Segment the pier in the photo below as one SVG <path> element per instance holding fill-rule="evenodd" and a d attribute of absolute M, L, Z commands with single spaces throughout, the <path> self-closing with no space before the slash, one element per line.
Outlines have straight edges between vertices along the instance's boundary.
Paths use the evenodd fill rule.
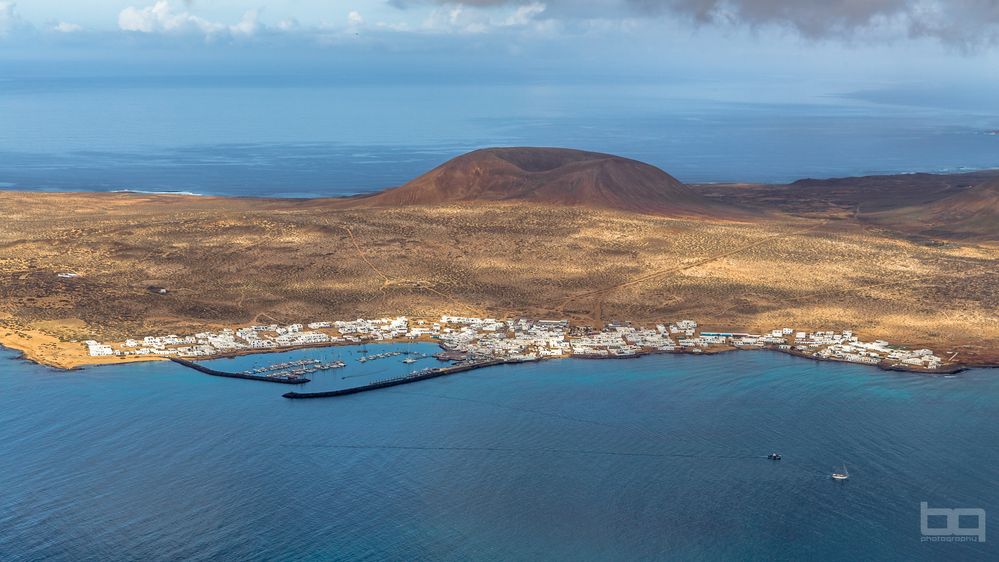
<path fill-rule="evenodd" d="M 175 357 L 169 357 L 170 360 L 181 365 L 212 376 L 277 383 L 286 384 L 303 384 L 311 381 L 306 378 L 297 376 L 277 375 L 258 375 L 242 373 L 235 373 L 216 370 L 191 361 Z"/>
<path fill-rule="evenodd" d="M 404 360 L 404 362 L 409 363 L 415 362 L 416 360 L 428 357 L 430 355 L 423 353 L 419 353 L 411 351 L 390 351 L 382 353 L 369 355 L 364 355 L 358 358 L 357 361 L 363 363 L 380 359 L 395 357 L 402 355 L 414 356 L 417 358 L 410 357 Z"/>
<path fill-rule="evenodd" d="M 273 378 L 289 378 L 300 377 L 318 372 L 326 371 L 345 367 L 345 363 L 338 360 L 331 363 L 324 363 L 315 359 L 302 359 L 258 368 L 241 372 L 245 375 L 251 375 L 265 376 Z"/>
<path fill-rule="evenodd" d="M 489 360 L 487 361 L 473 362 L 433 369 L 426 369 L 409 374 L 409 375 L 376 381 L 365 385 L 329 391 L 308 393 L 290 392 L 284 394 L 284 398 L 296 399 L 336 397 L 396 386 L 487 367 L 507 363 L 505 360 Z"/>
<path fill-rule="evenodd" d="M 368 355 L 364 355 L 356 360 L 362 363 L 369 361 L 402 355 L 405 352 L 397 351 L 390 351 L 377 354 Z"/>

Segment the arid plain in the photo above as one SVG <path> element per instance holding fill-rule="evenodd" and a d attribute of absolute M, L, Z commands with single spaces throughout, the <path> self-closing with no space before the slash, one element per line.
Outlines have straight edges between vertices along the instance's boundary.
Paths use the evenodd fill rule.
<path fill-rule="evenodd" d="M 0 192 L 0 342 L 46 364 L 68 367 L 91 362 L 78 341 L 91 338 L 105 341 L 265 322 L 291 322 L 399 315 L 430 317 L 444 313 L 565 318 L 584 325 L 613 321 L 654 322 L 692 318 L 707 328 L 759 330 L 777 328 L 854 330 L 867 339 L 881 338 L 911 346 L 925 346 L 967 365 L 999 362 L 999 317 L 998 248 L 993 241 L 930 238 L 898 232 L 880 225 L 810 208 L 807 213 L 773 211 L 733 217 L 678 216 L 529 201 L 464 201 L 382 207 L 330 199 L 278 200 L 114 193 L 46 193 Z M 714 201 L 741 187 L 716 187 L 703 191 Z"/>

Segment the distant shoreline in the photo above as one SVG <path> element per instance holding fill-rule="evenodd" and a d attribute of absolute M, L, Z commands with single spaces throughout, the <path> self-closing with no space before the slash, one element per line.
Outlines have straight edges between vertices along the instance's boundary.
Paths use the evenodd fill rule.
<path fill-rule="evenodd" d="M 268 201 L 318 201 L 336 199 L 349 199 L 374 195 L 393 188 L 397 186 L 382 186 L 346 193 L 314 194 L 298 197 L 281 196 L 280 194 L 254 194 L 205 192 L 184 190 L 162 190 L 131 188 L 97 189 L 80 188 L 76 189 L 36 189 L 20 187 L 9 182 L 0 182 L 0 192 L 8 192 L 57 195 L 64 194 L 122 194 L 214 198 L 232 198 Z M 682 180 L 691 187 L 762 186 L 789 186 L 800 182 L 819 181 L 835 181 L 916 176 L 953 177 L 976 174 L 995 174 L 999 177 L 999 166 L 991 167 L 971 167 L 955 169 L 888 171 L 850 175 L 810 176 L 796 177 L 784 181 L 724 180 Z M 999 132 L 993 131 L 984 134 L 996 136 Z"/>

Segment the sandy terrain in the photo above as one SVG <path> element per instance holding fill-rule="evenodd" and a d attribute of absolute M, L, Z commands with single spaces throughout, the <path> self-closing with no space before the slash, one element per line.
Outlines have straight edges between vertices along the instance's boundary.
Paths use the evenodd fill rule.
<path fill-rule="evenodd" d="M 50 365 L 65 367 L 90 362 L 80 341 L 181 333 L 258 322 L 291 322 L 394 315 L 433 316 L 442 313 L 569 318 L 582 324 L 615 320 L 646 322 L 692 318 L 710 328 L 761 330 L 786 326 L 802 329 L 855 329 L 864 339 L 883 338 L 895 343 L 927 347 L 963 363 L 991 363 L 999 360 L 999 285 L 997 275 L 999 248 L 985 243 L 910 240 L 851 221 L 799 216 L 748 222 L 668 218 L 619 212 L 510 203 L 469 204 L 464 206 L 346 209 L 329 200 L 287 201 L 123 194 L 55 194 L 0 192 L 0 341 Z M 58 278 L 60 272 L 73 272 L 80 277 Z"/>

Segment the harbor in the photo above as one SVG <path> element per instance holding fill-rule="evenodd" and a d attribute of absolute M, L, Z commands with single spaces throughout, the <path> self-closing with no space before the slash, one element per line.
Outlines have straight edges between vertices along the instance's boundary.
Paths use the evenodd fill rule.
<path fill-rule="evenodd" d="M 334 390 L 307 393 L 291 392 L 285 393 L 283 397 L 293 399 L 325 398 L 343 396 L 412 383 L 444 376 L 507 363 L 509 361 L 492 359 L 484 360 L 471 360 L 444 367 L 422 369 L 403 376 L 378 380 L 367 384 Z"/>
<path fill-rule="evenodd" d="M 807 332 L 784 328 L 758 334 L 699 330 L 696 321 L 686 320 L 646 328 L 625 323 L 610 323 L 599 329 L 570 326 L 564 321 L 512 321 L 444 316 L 438 324 L 399 318 L 384 321 L 385 331 L 375 332 L 382 340 L 353 342 L 353 349 L 329 345 L 284 350 L 270 348 L 226 358 L 207 358 L 197 363 L 174 355 L 171 360 L 214 376 L 290 384 L 312 383 L 306 392 L 288 392 L 283 397 L 293 399 L 343 396 L 396 386 L 500 364 L 563 359 L 631 359 L 658 354 L 707 355 L 742 349 L 768 350 L 820 361 L 860 363 L 885 369 L 942 374 L 960 371 L 960 367 L 946 362 L 928 350 L 905 350 L 882 341 L 864 342 L 849 330 Z M 336 327 L 343 331 L 376 329 L 379 324 L 356 321 Z M 254 331 L 259 334 L 287 332 L 303 335 L 298 326 Z M 430 358 L 448 365 L 420 369 L 414 364 Z M 339 376 L 314 376 L 335 371 Z M 399 337 L 401 330 L 407 330 L 405 339 Z"/>

